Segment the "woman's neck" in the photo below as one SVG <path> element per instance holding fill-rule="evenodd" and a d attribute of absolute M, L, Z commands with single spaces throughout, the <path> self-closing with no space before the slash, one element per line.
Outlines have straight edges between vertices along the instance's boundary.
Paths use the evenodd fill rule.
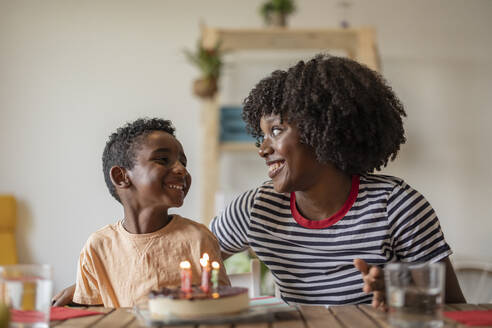
<path fill-rule="evenodd" d="M 124 229 L 130 233 L 137 234 L 142 234 L 154 232 L 163 228 L 170 222 L 171 218 L 168 214 L 167 209 L 159 208 L 152 208 L 142 209 L 136 210 L 124 207 L 124 211 L 125 217 L 122 224 L 123 224 Z"/>
<path fill-rule="evenodd" d="M 297 209 L 306 219 L 317 221 L 325 219 L 330 217 L 341 209 L 349 197 L 352 185 L 352 177 L 338 170 L 332 170 L 321 173 L 316 184 L 305 190 L 295 192 Z"/>

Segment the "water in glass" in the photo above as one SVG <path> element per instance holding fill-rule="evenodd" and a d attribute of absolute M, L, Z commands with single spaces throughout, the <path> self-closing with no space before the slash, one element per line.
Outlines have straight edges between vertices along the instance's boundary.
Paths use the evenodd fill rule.
<path fill-rule="evenodd" d="M 386 284 L 387 298 L 389 309 L 388 319 L 392 326 L 408 328 L 418 327 L 431 328 L 443 327 L 442 312 L 443 302 L 444 268 L 442 263 L 407 264 L 401 263 L 393 263 L 386 266 L 384 271 Z"/>
<path fill-rule="evenodd" d="M 4 302 L 10 309 L 10 327 L 19 327 L 40 328 L 49 326 L 52 289 L 52 281 L 49 277 L 51 269 L 47 266 L 39 266 L 17 265 L 19 266 L 0 267 L 0 301 Z"/>

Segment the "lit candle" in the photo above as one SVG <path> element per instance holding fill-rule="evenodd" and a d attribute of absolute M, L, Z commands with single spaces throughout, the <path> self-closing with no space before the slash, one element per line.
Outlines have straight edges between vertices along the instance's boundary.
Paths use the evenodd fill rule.
<path fill-rule="evenodd" d="M 183 261 L 180 263 L 181 273 L 181 291 L 187 293 L 191 292 L 192 290 L 192 276 L 191 265 L 189 261 Z"/>
<path fill-rule="evenodd" d="M 218 262 L 214 261 L 212 263 L 212 273 L 211 277 L 212 285 L 213 289 L 216 290 L 218 289 L 219 281 L 219 273 L 220 265 Z"/>
<path fill-rule="evenodd" d="M 209 262 L 209 257 L 207 253 L 204 253 L 201 259 L 200 258 L 200 263 L 202 267 L 202 275 L 201 288 L 203 292 L 208 293 L 210 291 L 210 287 L 211 269 Z"/>

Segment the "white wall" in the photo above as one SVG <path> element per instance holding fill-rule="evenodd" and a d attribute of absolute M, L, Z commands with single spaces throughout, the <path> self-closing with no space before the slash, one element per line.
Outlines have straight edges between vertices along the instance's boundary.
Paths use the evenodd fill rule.
<path fill-rule="evenodd" d="M 194 183 L 187 200 L 179 213 L 199 220 L 200 188 L 200 103 L 190 95 L 190 86 L 197 73 L 186 61 L 182 53 L 184 47 L 193 47 L 199 34 L 199 20 L 203 18 L 208 25 L 227 27 L 259 27 L 262 23 L 256 11 L 261 1 L 218 0 L 170 1 L 160 0 L 150 1 L 0 0 L 0 192 L 14 193 L 19 202 L 18 248 L 21 261 L 50 263 L 54 265 L 57 290 L 74 281 L 78 253 L 88 235 L 100 227 L 121 218 L 122 211 L 106 190 L 101 171 L 101 153 L 107 136 L 123 123 L 141 116 L 159 116 L 173 120 L 188 156 Z M 492 86 L 492 0 L 376 0 L 368 1 L 353 1 L 351 20 L 353 25 L 374 25 L 377 29 L 384 74 L 406 106 L 408 117 L 405 122 L 408 139 L 397 162 L 384 171 L 403 177 L 430 200 L 440 217 L 443 229 L 457 256 L 492 259 L 490 252 L 492 230 L 490 153 Z M 336 1 L 305 0 L 298 2 L 299 11 L 291 20 L 292 27 L 334 27 L 339 19 Z M 265 167 L 252 155 L 243 154 L 239 159 L 222 159 L 223 164 L 233 160 L 253 170 L 250 179 L 235 180 L 234 171 L 224 168 L 224 175 L 236 190 L 266 179 Z M 254 85 L 252 80 L 244 85 Z M 269 73 L 260 71 L 259 76 Z"/>

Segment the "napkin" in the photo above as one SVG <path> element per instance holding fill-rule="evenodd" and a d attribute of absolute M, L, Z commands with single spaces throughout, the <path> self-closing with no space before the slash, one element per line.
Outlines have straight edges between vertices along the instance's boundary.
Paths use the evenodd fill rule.
<path fill-rule="evenodd" d="M 16 322 L 32 323 L 45 321 L 45 315 L 44 313 L 39 311 L 29 310 L 21 311 L 23 310 L 10 309 L 11 321 Z"/>
<path fill-rule="evenodd" d="M 466 325 L 471 326 L 487 326 L 492 325 L 492 310 L 469 310 L 467 311 L 445 311 L 444 314 L 447 317 Z"/>
<path fill-rule="evenodd" d="M 76 309 L 67 307 L 53 307 L 51 308 L 50 319 L 51 321 L 64 320 L 78 317 L 94 315 L 103 314 L 102 312 L 92 311 L 80 309 Z"/>

